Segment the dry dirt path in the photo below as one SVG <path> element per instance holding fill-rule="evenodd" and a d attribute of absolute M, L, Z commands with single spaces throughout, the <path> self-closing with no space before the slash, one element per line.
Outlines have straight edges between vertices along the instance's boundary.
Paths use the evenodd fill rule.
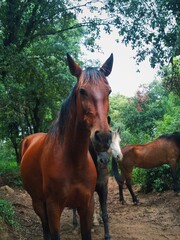
<path fill-rule="evenodd" d="M 114 179 L 110 177 L 109 184 L 108 209 L 109 213 L 110 231 L 112 240 L 180 240 L 180 196 L 175 196 L 174 191 L 169 191 L 162 193 L 138 194 L 140 203 L 137 207 L 132 204 L 131 198 L 127 190 L 125 190 L 125 194 L 126 204 L 122 206 L 118 200 L 118 188 Z M 42 240 L 42 234 L 40 222 L 32 209 L 30 197 L 28 195 L 24 190 L 16 189 L 12 192 L 9 192 L 3 188 L 0 188 L 0 197 L 3 197 L 9 200 L 13 205 L 15 209 L 15 217 L 20 227 L 18 232 L 9 230 L 7 227 L 4 231 L 0 230 L 0 240 Z M 62 240 L 80 240 L 80 235 L 79 231 L 73 229 L 72 224 L 72 211 L 68 209 L 65 209 L 62 216 L 61 237 Z M 93 227 L 92 240 L 103 240 L 103 224 Z"/>

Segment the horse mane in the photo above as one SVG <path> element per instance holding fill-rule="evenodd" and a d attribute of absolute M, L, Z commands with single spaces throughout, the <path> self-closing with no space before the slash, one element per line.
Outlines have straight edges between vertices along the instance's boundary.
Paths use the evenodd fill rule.
<path fill-rule="evenodd" d="M 180 132 L 175 132 L 171 134 L 164 134 L 158 137 L 157 139 L 163 139 L 161 138 L 166 139 L 172 141 L 174 141 L 178 147 L 179 149 L 180 147 Z"/>
<path fill-rule="evenodd" d="M 72 114 L 72 111 L 76 109 L 74 108 L 76 107 L 71 107 L 73 105 L 71 104 L 75 104 L 76 100 L 76 95 L 75 93 L 76 85 L 75 85 L 71 93 L 63 102 L 60 109 L 58 117 L 54 120 L 50 129 L 49 132 L 50 135 L 56 136 L 58 135 L 60 139 L 63 139 L 64 137 L 65 129 L 68 128 L 68 119 L 70 118 L 70 114 Z M 71 108 L 70 110 L 70 106 Z"/>

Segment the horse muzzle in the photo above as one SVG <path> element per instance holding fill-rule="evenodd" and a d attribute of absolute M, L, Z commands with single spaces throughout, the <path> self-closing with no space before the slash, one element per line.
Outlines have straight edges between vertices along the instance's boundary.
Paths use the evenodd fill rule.
<path fill-rule="evenodd" d="M 97 153 L 98 152 L 106 152 L 109 148 L 111 144 L 112 140 L 112 132 L 110 131 L 106 132 L 96 131 L 92 137 L 91 140 L 92 138 L 93 145 Z"/>

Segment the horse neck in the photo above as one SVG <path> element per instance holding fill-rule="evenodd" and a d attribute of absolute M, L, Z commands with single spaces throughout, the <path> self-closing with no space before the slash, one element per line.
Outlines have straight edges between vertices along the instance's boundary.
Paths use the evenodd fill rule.
<path fill-rule="evenodd" d="M 90 139 L 89 146 L 89 150 L 92 158 L 95 165 L 96 169 L 98 169 L 97 156 L 97 154 L 94 148 L 92 141 Z"/>
<path fill-rule="evenodd" d="M 66 135 L 64 141 L 64 147 L 66 150 L 64 151 L 67 151 L 68 155 L 71 155 L 72 157 L 78 159 L 75 161 L 81 161 L 81 159 L 83 159 L 88 156 L 90 133 L 90 132 L 86 127 L 81 124 L 76 120 L 74 120 L 72 125 L 67 129 Z"/>

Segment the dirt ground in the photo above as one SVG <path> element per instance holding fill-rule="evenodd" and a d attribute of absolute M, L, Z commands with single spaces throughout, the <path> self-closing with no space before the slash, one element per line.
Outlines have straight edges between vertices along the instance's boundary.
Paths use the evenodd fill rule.
<path fill-rule="evenodd" d="M 136 206 L 133 205 L 129 192 L 125 188 L 125 193 L 126 205 L 120 205 L 118 198 L 118 187 L 114 179 L 110 177 L 109 182 L 108 209 L 111 239 L 116 240 L 180 240 L 180 196 L 176 196 L 173 191 L 167 191 L 163 193 L 157 193 L 143 194 L 138 192 L 138 187 L 133 187 L 139 199 L 139 204 Z M 0 239 L 5 240 L 42 240 L 42 233 L 39 219 L 33 211 L 29 195 L 23 189 L 14 189 L 2 186 L 0 189 L 0 197 L 7 199 L 11 202 L 15 210 L 15 215 L 16 221 L 19 225 L 19 230 L 17 231 L 8 229 L 4 225 L 4 230 L 0 229 Z M 61 219 L 61 240 L 79 240 L 81 239 L 79 230 L 73 229 L 72 222 L 72 210 L 68 209 L 65 209 Z M 94 226 L 92 232 L 92 239 L 95 240 L 102 240 L 104 235 L 102 223 L 98 226 Z"/>

